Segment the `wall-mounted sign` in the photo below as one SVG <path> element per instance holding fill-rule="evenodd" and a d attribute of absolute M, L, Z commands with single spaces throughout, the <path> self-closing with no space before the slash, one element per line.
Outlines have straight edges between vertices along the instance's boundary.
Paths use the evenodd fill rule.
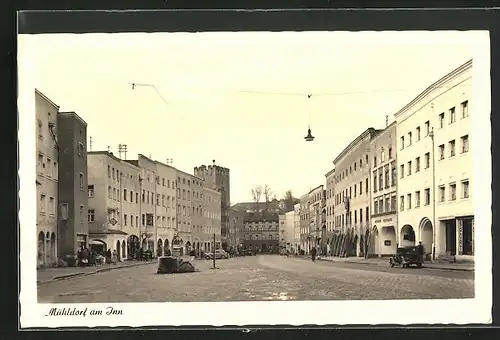
<path fill-rule="evenodd" d="M 391 240 L 385 240 L 384 243 L 385 246 L 391 246 Z"/>

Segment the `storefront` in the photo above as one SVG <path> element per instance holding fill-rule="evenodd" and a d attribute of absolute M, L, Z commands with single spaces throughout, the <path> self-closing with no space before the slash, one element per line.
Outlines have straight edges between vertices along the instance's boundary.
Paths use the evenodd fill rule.
<path fill-rule="evenodd" d="M 374 217 L 372 220 L 371 237 L 369 251 L 369 255 L 374 255 L 379 257 L 392 255 L 396 253 L 398 245 L 396 233 L 397 220 L 395 214 L 378 217 Z M 408 235 L 404 236 L 405 240 L 412 238 L 411 232 L 408 232 Z M 414 233 L 413 237 L 414 240 Z"/>

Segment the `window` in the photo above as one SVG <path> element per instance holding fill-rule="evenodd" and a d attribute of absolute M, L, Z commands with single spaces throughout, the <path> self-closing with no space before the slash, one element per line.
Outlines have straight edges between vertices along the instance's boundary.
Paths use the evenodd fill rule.
<path fill-rule="evenodd" d="M 88 196 L 89 198 L 94 197 L 94 185 L 88 185 Z"/>
<path fill-rule="evenodd" d="M 426 188 L 424 191 L 425 199 L 425 206 L 430 205 L 430 188 Z"/>
<path fill-rule="evenodd" d="M 451 124 L 455 122 L 456 122 L 456 116 L 455 107 L 454 107 L 449 110 L 450 120 L 449 124 L 450 123 Z"/>
<path fill-rule="evenodd" d="M 363 210 L 364 209 L 360 208 L 359 213 L 359 222 L 362 223 L 363 221 Z"/>
<path fill-rule="evenodd" d="M 142 214 L 142 219 L 141 217 L 142 222 L 142 226 L 146 225 L 145 224 L 145 214 Z"/>
<path fill-rule="evenodd" d="M 79 174 L 80 184 L 80 190 L 83 191 L 84 189 L 84 177 L 83 173 L 81 173 Z"/>
<path fill-rule="evenodd" d="M 391 210 L 389 211 L 396 211 L 397 208 L 396 195 L 392 195 L 391 198 Z"/>
<path fill-rule="evenodd" d="M 357 186 L 358 185 L 354 184 L 354 197 L 357 197 Z"/>
<path fill-rule="evenodd" d="M 83 223 L 84 221 L 84 206 L 82 205 L 80 205 L 79 213 L 80 223 Z"/>
<path fill-rule="evenodd" d="M 411 194 L 407 194 L 407 208 L 408 210 L 412 208 L 411 203 L 412 203 L 412 199 Z"/>
<path fill-rule="evenodd" d="M 416 191 L 415 194 L 415 208 L 419 208 L 420 206 L 420 191 Z"/>
<path fill-rule="evenodd" d="M 412 174 L 412 161 L 409 161 L 408 164 L 408 176 Z"/>
<path fill-rule="evenodd" d="M 46 169 L 47 167 L 47 175 L 50 179 L 52 176 L 52 162 L 50 158 L 47 158 Z"/>
<path fill-rule="evenodd" d="M 368 184 L 369 179 L 367 178 L 366 177 L 365 189 L 365 193 L 368 193 L 368 188 L 369 184 L 368 186 L 369 182 Z"/>
<path fill-rule="evenodd" d="M 145 191 L 143 188 L 142 193 L 142 201 L 144 204 L 145 200 Z"/>
<path fill-rule="evenodd" d="M 160 194 L 157 194 L 156 197 L 156 205 L 159 206 L 160 206 Z"/>
<path fill-rule="evenodd" d="M 444 113 L 445 112 L 439 114 L 439 128 L 443 128 L 444 126 Z"/>
<path fill-rule="evenodd" d="M 129 197 L 131 203 L 132 201 L 133 203 L 133 193 L 134 192 L 130 191 L 130 199 Z"/>
<path fill-rule="evenodd" d="M 385 155 L 385 151 L 383 147 L 381 150 L 381 163 L 384 163 L 386 160 Z"/>
<path fill-rule="evenodd" d="M 431 122 L 427 121 L 425 123 L 425 136 L 428 136 L 430 132 L 430 123 Z"/>
<path fill-rule="evenodd" d="M 400 196 L 400 211 L 404 211 L 404 196 Z"/>
<path fill-rule="evenodd" d="M 386 167 L 385 170 L 385 188 L 389 188 L 390 184 L 389 171 L 389 167 Z"/>
<path fill-rule="evenodd" d="M 124 226 L 127 226 L 127 222 L 128 216 L 127 214 L 124 214 Z"/>
<path fill-rule="evenodd" d="M 115 170 L 116 169 L 112 168 L 112 179 L 115 180 L 116 178 L 115 174 Z"/>
<path fill-rule="evenodd" d="M 170 188 L 170 181 L 171 180 L 167 179 L 167 188 Z"/>
<path fill-rule="evenodd" d="M 378 157 L 374 156 L 373 161 L 373 166 L 376 167 L 377 165 L 377 158 Z"/>
<path fill-rule="evenodd" d="M 139 198 L 138 197 L 139 193 L 135 193 L 135 202 L 138 203 L 139 202 Z"/>
<path fill-rule="evenodd" d="M 420 127 L 417 127 L 416 130 L 416 139 L 418 142 L 421 138 L 421 132 Z"/>
<path fill-rule="evenodd" d="M 428 169 L 430 166 L 430 153 L 426 153 L 425 156 L 425 169 Z"/>
<path fill-rule="evenodd" d="M 40 199 L 40 211 L 41 213 L 45 213 L 46 207 L 46 196 L 45 194 L 41 194 Z"/>
<path fill-rule="evenodd" d="M 441 203 L 445 201 L 445 186 L 443 185 L 441 185 L 438 187 L 439 191 L 439 202 Z"/>
<path fill-rule="evenodd" d="M 379 212 L 378 207 L 379 209 L 378 204 L 378 200 L 376 199 L 374 199 L 374 210 L 375 214 L 378 214 Z"/>
<path fill-rule="evenodd" d="M 111 178 L 111 169 L 109 165 L 108 166 L 107 168 L 108 178 Z"/>
<path fill-rule="evenodd" d="M 391 211 L 390 208 L 390 198 L 388 195 L 385 199 L 385 212 L 389 212 Z"/>
<path fill-rule="evenodd" d="M 468 117 L 469 113 L 468 112 L 468 101 L 465 101 L 461 103 L 462 117 L 463 118 L 464 118 Z"/>
<path fill-rule="evenodd" d="M 37 121 L 37 127 L 38 137 L 41 139 L 43 139 L 43 130 L 42 132 L 43 125 L 42 121 L 39 119 Z"/>
<path fill-rule="evenodd" d="M 57 162 L 53 162 L 53 179 L 57 181 L 58 179 L 58 164 Z"/>
<path fill-rule="evenodd" d="M 55 203 L 54 197 L 49 197 L 49 201 L 48 212 L 49 214 L 54 215 L 55 213 L 55 207 L 54 203 Z"/>
<path fill-rule="evenodd" d="M 455 140 L 451 140 L 449 143 L 450 155 L 450 157 L 454 157 L 455 155 Z"/>
<path fill-rule="evenodd" d="M 89 209 L 88 212 L 88 222 L 90 223 L 95 222 L 95 210 L 93 209 Z"/>
<path fill-rule="evenodd" d="M 392 154 L 392 149 L 390 146 L 388 149 L 388 158 L 389 160 L 392 159 L 393 155 Z"/>
<path fill-rule="evenodd" d="M 404 178 L 404 164 L 401 164 L 400 167 L 400 178 Z"/>
<path fill-rule="evenodd" d="M 83 143 L 79 142 L 78 145 L 78 154 L 79 156 L 83 156 L 84 154 L 84 147 Z"/>
<path fill-rule="evenodd" d="M 135 218 L 135 225 L 138 226 L 139 226 L 139 218 L 137 215 Z"/>
<path fill-rule="evenodd" d="M 404 138 L 404 136 L 401 136 L 400 139 L 400 150 L 403 150 L 404 148 L 404 141 L 405 143 Z M 376 167 L 376 164 L 375 165 Z"/>
<path fill-rule="evenodd" d="M 377 177 L 375 172 L 373 175 L 373 192 L 377 192 Z"/>
<path fill-rule="evenodd" d="M 395 186 L 396 184 L 397 179 L 396 177 L 397 175 L 396 168 L 395 164 L 393 164 L 391 169 L 392 175 L 391 173 L 392 181 L 392 186 Z"/>
<path fill-rule="evenodd" d="M 123 189 L 123 197 L 124 195 L 123 200 L 126 201 L 127 201 L 127 189 Z"/>
<path fill-rule="evenodd" d="M 469 198 L 469 180 L 467 179 L 462 181 L 462 198 Z"/>
<path fill-rule="evenodd" d="M 383 185 L 383 178 L 382 169 L 380 169 L 379 172 L 379 190 L 382 190 L 384 186 Z"/>
<path fill-rule="evenodd" d="M 162 178 L 162 186 L 165 186 L 165 178 Z"/>
<path fill-rule="evenodd" d="M 108 186 L 108 198 L 111 199 L 112 197 L 112 191 L 111 186 Z"/>
<path fill-rule="evenodd" d="M 417 157 L 415 160 L 415 172 L 419 172 L 420 170 L 420 157 Z"/>
<path fill-rule="evenodd" d="M 384 203 L 383 198 L 380 198 L 378 203 L 379 205 L 379 212 L 380 214 L 384 213 Z"/>
<path fill-rule="evenodd" d="M 44 158 L 43 154 L 39 153 L 38 155 L 38 159 L 37 164 L 38 172 L 39 174 L 43 174 L 44 172 L 44 161 L 43 163 Z"/>
<path fill-rule="evenodd" d="M 165 206 L 165 195 L 162 195 L 162 206 Z"/>
<path fill-rule="evenodd" d="M 449 199 L 452 201 L 455 201 L 456 199 L 456 183 L 450 183 L 449 187 L 449 191 L 450 197 Z"/>
<path fill-rule="evenodd" d="M 354 170 L 355 172 L 357 168 L 357 164 L 355 161 L 354 166 Z"/>
<path fill-rule="evenodd" d="M 444 144 L 440 145 L 438 147 L 439 156 L 439 160 L 443 160 L 445 158 L 444 154 L 445 156 L 445 148 Z"/>
<path fill-rule="evenodd" d="M 461 137 L 461 141 L 462 147 L 461 146 L 462 153 L 465 153 L 469 151 L 469 144 L 468 135 L 466 135 Z"/>
<path fill-rule="evenodd" d="M 361 169 L 363 165 L 363 160 L 361 159 L 360 158 L 359 165 Z"/>
<path fill-rule="evenodd" d="M 409 132 L 408 135 L 408 146 L 412 145 L 412 132 Z"/>

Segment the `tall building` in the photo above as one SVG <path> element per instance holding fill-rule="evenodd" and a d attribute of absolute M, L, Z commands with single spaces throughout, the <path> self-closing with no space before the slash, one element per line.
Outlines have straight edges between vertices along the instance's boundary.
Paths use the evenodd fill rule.
<path fill-rule="evenodd" d="M 322 254 L 324 249 L 323 234 L 323 227 L 326 222 L 325 201 L 324 185 L 320 185 L 313 189 L 309 193 L 309 207 L 310 213 L 309 224 L 310 248 L 315 247 L 318 254 Z M 325 231 L 326 233 L 326 226 Z"/>
<path fill-rule="evenodd" d="M 231 207 L 229 210 L 230 226 L 230 236 L 235 238 L 229 243 L 238 245 L 232 249 L 241 249 L 243 245 L 244 235 L 244 224 L 245 212 L 235 208 Z"/>
<path fill-rule="evenodd" d="M 196 245 L 196 249 L 200 249 L 204 251 L 213 251 L 213 249 L 222 249 L 221 228 L 221 202 L 222 198 L 220 192 L 209 188 L 203 187 L 202 190 L 202 210 L 204 218 L 201 227 L 201 233 L 199 239 L 200 240 Z"/>
<path fill-rule="evenodd" d="M 309 194 L 305 194 L 300 197 L 300 251 L 308 254 L 311 248 L 310 246 L 311 238 L 309 228 L 310 230 L 310 223 L 309 219 L 310 217 L 309 198 Z"/>
<path fill-rule="evenodd" d="M 87 123 L 74 112 L 59 112 L 57 116 L 57 123 L 58 129 L 57 136 L 59 147 L 59 169 L 58 192 L 59 204 L 61 211 L 66 211 L 67 215 L 58 217 L 58 251 L 59 257 L 76 254 L 78 250 L 88 245 L 88 223 L 87 219 L 88 207 L 87 178 L 87 148 L 86 144 L 87 136 Z"/>
<path fill-rule="evenodd" d="M 300 249 L 301 239 L 301 228 L 300 224 L 301 220 L 300 211 L 300 203 L 298 203 L 294 205 L 294 232 L 293 249 L 293 253 L 297 253 Z"/>
<path fill-rule="evenodd" d="M 323 240 L 325 240 L 326 248 L 326 253 L 330 254 L 332 248 L 334 237 L 333 239 L 335 224 L 334 226 L 335 217 L 334 219 L 335 194 L 334 190 L 335 184 L 335 169 L 332 169 L 325 174 L 326 181 L 325 192 L 326 199 L 325 203 L 326 217 L 326 229 L 324 232 Z"/>
<path fill-rule="evenodd" d="M 176 221 L 176 189 L 175 189 L 177 173 L 177 169 L 171 166 L 155 160 L 157 171 L 156 198 L 156 229 L 157 256 L 165 255 L 168 249 L 170 249 L 171 242 L 174 236 L 174 230 L 177 226 Z"/>
<path fill-rule="evenodd" d="M 246 214 L 244 222 L 245 227 L 244 228 L 245 237 L 244 242 L 244 248 L 250 251 L 260 253 L 278 253 L 279 249 L 279 214 L 267 211 L 262 211 L 260 212 L 251 212 Z"/>
<path fill-rule="evenodd" d="M 57 224 L 58 208 L 58 182 L 59 178 L 58 167 L 58 148 L 57 135 L 58 131 L 57 120 L 57 115 L 59 107 L 39 91 L 35 90 L 35 98 L 36 130 L 37 136 L 36 141 L 37 173 L 36 177 L 37 211 L 36 228 L 38 245 L 37 246 L 37 267 L 46 267 L 56 265 L 58 256 L 57 250 L 58 236 Z M 61 211 L 62 218 L 68 218 L 68 211 Z"/>
<path fill-rule="evenodd" d="M 371 227 L 369 230 L 369 239 L 368 254 L 378 256 L 391 255 L 396 253 L 398 242 L 396 237 L 397 221 L 397 148 L 396 122 L 393 122 L 370 141 L 370 157 L 372 164 L 371 217 Z M 416 167 L 420 172 L 420 160 L 418 157 Z"/>
<path fill-rule="evenodd" d="M 181 245 L 185 248 L 185 252 L 189 253 L 191 249 L 192 239 L 192 208 L 193 204 L 192 199 L 192 189 L 195 185 L 194 181 L 200 180 L 189 173 L 187 173 L 177 169 L 176 189 L 177 187 L 177 207 L 176 214 L 177 212 L 176 241 L 176 245 Z"/>
<path fill-rule="evenodd" d="M 471 186 L 473 182 L 473 166 L 471 138 L 470 102 L 472 77 L 472 59 L 435 82 L 408 104 L 396 113 L 398 142 L 397 140 L 399 175 L 397 189 L 399 204 L 397 237 L 400 245 L 409 245 L 421 241 L 425 252 L 429 256 L 451 255 L 473 260 L 474 250 L 474 207 Z"/>
<path fill-rule="evenodd" d="M 221 196 L 221 228 L 222 248 L 227 251 L 231 246 L 234 247 L 238 245 L 234 244 L 229 244 L 228 240 L 232 239 L 229 233 L 229 208 L 231 207 L 230 198 L 230 169 L 216 165 L 214 160 L 212 165 L 207 166 L 203 165 L 194 168 L 194 175 L 199 178 L 203 179 L 206 187 L 220 192 Z"/>
<path fill-rule="evenodd" d="M 291 253 L 295 252 L 294 242 L 295 230 L 295 212 L 293 209 L 292 211 L 286 212 L 284 216 L 285 216 L 284 223 L 284 245 L 285 249 Z"/>
<path fill-rule="evenodd" d="M 140 246 L 140 240 L 144 230 L 141 224 L 141 188 L 142 172 L 140 168 L 132 163 L 121 159 L 106 151 L 88 151 L 87 156 L 88 182 L 87 190 L 88 204 L 89 244 L 92 249 L 101 253 L 107 250 L 117 251 L 119 261 L 135 257 Z"/>
<path fill-rule="evenodd" d="M 347 146 L 334 160 L 336 181 L 334 190 L 335 194 L 335 206 L 334 210 L 336 225 L 340 226 L 342 236 L 342 240 L 339 247 L 338 254 L 344 256 L 363 256 L 367 245 L 366 233 L 370 228 L 370 193 L 369 188 L 370 166 L 370 141 L 382 130 L 377 130 L 373 128 L 368 128 Z"/>

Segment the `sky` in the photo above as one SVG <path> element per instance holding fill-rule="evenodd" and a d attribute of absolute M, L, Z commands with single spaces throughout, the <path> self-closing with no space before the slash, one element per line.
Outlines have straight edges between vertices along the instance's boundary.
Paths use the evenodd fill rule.
<path fill-rule="evenodd" d="M 383 128 L 389 115 L 389 123 L 394 120 L 393 115 L 433 82 L 472 58 L 474 45 L 467 32 L 252 32 L 208 33 L 48 34 L 29 36 L 24 42 L 23 53 L 31 53 L 35 69 L 33 76 L 37 88 L 59 106 L 61 111 L 74 111 L 88 123 L 88 136 L 92 138 L 92 151 L 109 149 L 118 156 L 118 144 L 128 144 L 127 159 L 134 159 L 140 153 L 163 162 L 170 158 L 178 169 L 192 173 L 195 166 L 212 163 L 229 168 L 231 176 L 231 202 L 252 201 L 251 189 L 257 185 L 269 185 L 278 198 L 290 189 L 297 198 L 325 181 L 325 174 L 333 168 L 333 159 L 354 139 L 369 127 Z M 309 125 L 315 138 L 314 142 L 303 141 Z M 154 84 L 132 89 L 131 83 Z"/>

